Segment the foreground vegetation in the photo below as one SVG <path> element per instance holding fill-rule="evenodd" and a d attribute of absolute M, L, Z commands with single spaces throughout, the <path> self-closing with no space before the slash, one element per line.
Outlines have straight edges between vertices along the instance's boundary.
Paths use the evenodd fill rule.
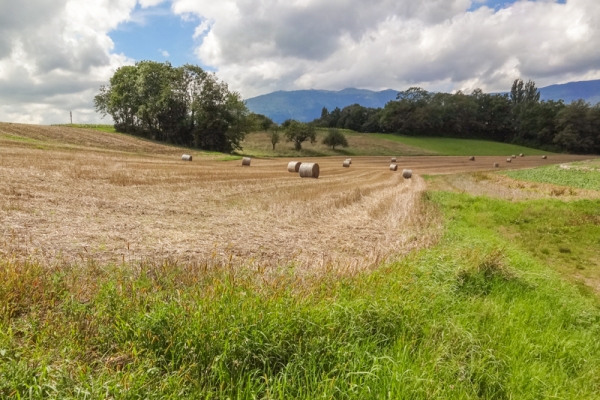
<path fill-rule="evenodd" d="M 596 296 L 568 282 L 560 273 L 544 265 L 556 249 L 548 247 L 549 255 L 529 241 L 541 228 L 557 239 L 557 254 L 569 254 L 559 248 L 563 245 L 587 267 L 596 244 L 600 201 L 563 202 L 547 201 L 516 203 L 445 192 L 427 193 L 425 201 L 446 219 L 445 235 L 436 247 L 416 252 L 403 259 L 357 275 L 342 275 L 325 271 L 317 276 L 295 273 L 291 266 L 276 270 L 234 270 L 228 266 L 182 265 L 171 263 L 101 266 L 92 263 L 74 268 L 13 261 L 4 256 L 0 262 L 0 397 L 31 398 L 319 398 L 520 398 L 594 398 L 600 390 L 600 313 Z M 560 213 L 565 220 L 553 220 Z"/>

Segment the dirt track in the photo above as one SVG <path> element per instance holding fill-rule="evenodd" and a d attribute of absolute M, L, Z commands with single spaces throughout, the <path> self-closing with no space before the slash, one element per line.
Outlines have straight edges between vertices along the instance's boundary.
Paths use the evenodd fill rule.
<path fill-rule="evenodd" d="M 539 156 L 518 158 L 508 165 L 503 157 L 479 157 L 472 163 L 465 157 L 407 157 L 398 159 L 399 172 L 389 172 L 390 159 L 386 157 L 353 157 L 351 168 L 342 168 L 342 158 L 323 158 L 299 161 L 317 161 L 322 168 L 319 180 L 300 178 L 286 170 L 289 159 L 254 159 L 251 167 L 241 167 L 241 161 L 216 161 L 197 159 L 190 163 L 181 161 L 172 148 L 154 153 L 151 146 L 142 153 L 88 151 L 50 150 L 0 145 L 0 252 L 17 256 L 72 261 L 91 259 L 118 262 L 149 258 L 221 263 L 227 261 L 274 265 L 294 264 L 300 267 L 320 267 L 333 264 L 353 269 L 374 265 L 380 260 L 432 242 L 435 238 L 435 215 L 424 210 L 419 198 L 426 185 L 419 175 L 491 170 L 494 162 L 499 162 L 502 168 L 521 168 L 580 160 L 587 157 L 555 155 L 544 161 Z M 402 168 L 411 168 L 416 175 L 412 180 L 404 180 L 401 175 Z"/>

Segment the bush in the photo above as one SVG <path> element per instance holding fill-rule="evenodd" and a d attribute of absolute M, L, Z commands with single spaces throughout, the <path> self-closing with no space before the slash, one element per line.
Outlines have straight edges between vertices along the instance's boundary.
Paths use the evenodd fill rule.
<path fill-rule="evenodd" d="M 337 145 L 338 146 L 348 147 L 348 142 L 346 138 L 339 130 L 335 129 L 329 129 L 328 133 L 324 139 L 323 139 L 322 143 L 328 146 L 331 146 L 334 151 Z"/>

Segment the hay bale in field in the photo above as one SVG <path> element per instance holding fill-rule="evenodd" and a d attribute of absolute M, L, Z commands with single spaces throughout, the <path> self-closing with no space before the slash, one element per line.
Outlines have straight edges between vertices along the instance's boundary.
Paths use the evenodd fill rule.
<path fill-rule="evenodd" d="M 508 157 L 510 158 L 507 158 L 506 162 L 509 163 L 513 162 L 512 161 L 512 158 Z"/>
<path fill-rule="evenodd" d="M 300 162 L 292 161 L 288 163 L 288 172 L 295 173 L 293 172 L 298 172 L 300 167 L 302 163 Z"/>
<path fill-rule="evenodd" d="M 494 163 L 493 167 L 494 165 L 494 168 L 499 168 L 499 163 Z"/>
<path fill-rule="evenodd" d="M 390 166 L 390 170 L 393 171 L 397 171 L 398 167 L 396 164 L 391 164 Z"/>
<path fill-rule="evenodd" d="M 411 179 L 412 177 L 412 170 L 406 169 L 404 169 L 402 173 L 403 178 L 406 179 Z"/>
<path fill-rule="evenodd" d="M 299 176 L 303 178 L 318 178 L 320 173 L 320 169 L 318 164 L 316 163 L 302 163 L 299 169 Z"/>
<path fill-rule="evenodd" d="M 396 163 L 397 162 L 397 158 L 396 157 L 392 157 L 391 160 L 392 163 Z"/>
<path fill-rule="evenodd" d="M 242 160 L 242 166 L 250 166 L 251 162 L 251 158 L 247 157 L 244 157 Z"/>
<path fill-rule="evenodd" d="M 181 159 L 184 161 L 192 161 L 192 156 L 187 154 L 183 154 L 185 155 L 182 155 Z"/>
<path fill-rule="evenodd" d="M 543 160 L 547 159 L 547 157 L 545 154 L 543 157 L 542 155 L 542 159 L 545 159 Z"/>
<path fill-rule="evenodd" d="M 352 159 L 350 158 L 348 158 L 344 161 L 346 161 L 350 164 L 352 164 Z"/>
<path fill-rule="evenodd" d="M 516 159 L 516 154 L 515 156 L 514 154 L 510 157 L 514 159 L 515 157 Z"/>
<path fill-rule="evenodd" d="M 469 161 L 475 161 L 475 157 L 473 156 L 472 155 L 469 159 Z"/>
<path fill-rule="evenodd" d="M 351 161 L 347 160 L 346 159 L 343 163 L 343 167 L 347 167 L 346 168 L 350 167 Z"/>
<path fill-rule="evenodd" d="M 524 155 L 525 154 L 521 153 L 520 152 L 519 157 L 524 157 Z"/>

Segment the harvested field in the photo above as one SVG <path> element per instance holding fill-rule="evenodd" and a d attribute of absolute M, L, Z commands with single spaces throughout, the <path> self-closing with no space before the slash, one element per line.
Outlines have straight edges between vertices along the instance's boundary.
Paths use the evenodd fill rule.
<path fill-rule="evenodd" d="M 82 138 L 78 129 L 35 127 L 26 132 L 0 124 L 0 134 L 43 139 L 44 143 L 72 143 L 75 150 L 62 148 L 38 149 L 12 140 L 9 147 L 0 141 L 0 214 L 1 252 L 18 256 L 68 261 L 87 260 L 122 262 L 168 258 L 184 261 L 223 264 L 250 263 L 273 266 L 292 265 L 303 268 L 335 266 L 351 270 L 377 265 L 381 260 L 430 243 L 436 238 L 436 213 L 423 209 L 420 198 L 427 185 L 419 175 L 487 170 L 498 157 L 478 157 L 474 163 L 462 157 L 403 157 L 398 160 L 399 167 L 414 170 L 413 179 L 405 181 L 402 176 L 389 172 L 389 157 L 355 157 L 352 168 L 341 168 L 343 157 L 298 159 L 302 162 L 318 162 L 322 171 L 319 179 L 301 179 L 287 171 L 288 159 L 254 159 L 251 168 L 242 168 L 240 161 L 217 161 L 194 156 L 194 162 L 181 162 L 181 149 L 118 135 L 115 142 L 98 133 Z M 520 168 L 579 160 L 586 157 L 556 155 L 547 160 L 532 156 L 516 160 L 509 168 Z"/>

